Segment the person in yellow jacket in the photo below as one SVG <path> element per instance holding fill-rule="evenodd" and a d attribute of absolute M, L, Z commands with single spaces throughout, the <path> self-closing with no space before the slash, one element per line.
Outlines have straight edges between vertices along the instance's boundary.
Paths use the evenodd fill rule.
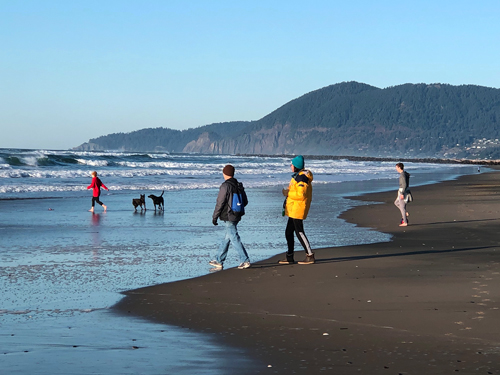
<path fill-rule="evenodd" d="M 289 217 L 286 228 L 285 233 L 288 248 L 285 259 L 278 262 L 281 264 L 294 264 L 294 232 L 306 253 L 306 257 L 304 261 L 299 261 L 298 264 L 312 264 L 316 262 L 309 242 L 303 228 L 303 222 L 307 217 L 312 199 L 312 188 L 313 174 L 308 170 L 304 169 L 304 157 L 300 155 L 292 159 L 291 168 L 294 173 L 290 182 L 288 189 L 283 189 L 283 194 L 286 198 L 284 205 L 284 215 Z"/>

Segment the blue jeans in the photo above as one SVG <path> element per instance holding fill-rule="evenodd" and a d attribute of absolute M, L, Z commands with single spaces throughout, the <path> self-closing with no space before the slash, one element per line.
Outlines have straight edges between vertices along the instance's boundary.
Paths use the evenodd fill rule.
<path fill-rule="evenodd" d="M 245 262 L 249 262 L 249 258 L 247 253 L 242 243 L 239 235 L 237 230 L 237 226 L 238 222 L 223 221 L 226 229 L 225 233 L 225 237 L 220 245 L 216 259 L 219 263 L 223 264 L 226 259 L 230 243 L 237 250 L 241 263 Z"/>

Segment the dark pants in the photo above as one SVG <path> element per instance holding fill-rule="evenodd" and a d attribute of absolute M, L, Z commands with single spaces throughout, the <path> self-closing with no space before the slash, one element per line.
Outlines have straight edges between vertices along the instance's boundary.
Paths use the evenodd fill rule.
<path fill-rule="evenodd" d="M 309 242 L 304 232 L 303 224 L 303 220 L 297 219 L 289 218 L 285 231 L 285 235 L 288 247 L 287 256 L 293 257 L 294 251 L 294 232 L 305 251 L 306 251 L 307 255 L 312 255 L 313 253 L 310 246 Z"/>
<path fill-rule="evenodd" d="M 92 207 L 94 207 L 96 202 L 100 205 L 102 206 L 104 204 L 99 200 L 100 196 L 96 196 L 98 197 L 92 197 Z"/>

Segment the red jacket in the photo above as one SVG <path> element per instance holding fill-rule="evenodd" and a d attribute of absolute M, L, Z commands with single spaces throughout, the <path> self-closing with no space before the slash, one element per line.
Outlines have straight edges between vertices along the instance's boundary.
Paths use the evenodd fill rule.
<path fill-rule="evenodd" d="M 108 189 L 101 181 L 98 177 L 93 177 L 91 184 L 86 188 L 88 189 L 92 188 L 93 190 L 93 197 L 99 197 L 100 193 L 100 189 L 101 185 L 104 189 L 108 190 Z"/>

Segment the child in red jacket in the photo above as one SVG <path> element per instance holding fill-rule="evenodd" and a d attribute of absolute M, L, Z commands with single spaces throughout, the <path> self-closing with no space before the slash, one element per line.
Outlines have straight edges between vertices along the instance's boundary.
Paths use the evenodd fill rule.
<path fill-rule="evenodd" d="M 93 188 L 92 207 L 89 211 L 94 212 L 95 201 L 96 202 L 101 205 L 104 209 L 105 212 L 107 210 L 107 206 L 102 203 L 99 199 L 100 195 L 100 190 L 101 186 L 105 189 L 109 191 L 109 190 L 101 181 L 97 176 L 97 172 L 94 170 L 91 174 L 93 178 L 92 179 L 92 183 L 86 188 L 88 189 Z"/>

